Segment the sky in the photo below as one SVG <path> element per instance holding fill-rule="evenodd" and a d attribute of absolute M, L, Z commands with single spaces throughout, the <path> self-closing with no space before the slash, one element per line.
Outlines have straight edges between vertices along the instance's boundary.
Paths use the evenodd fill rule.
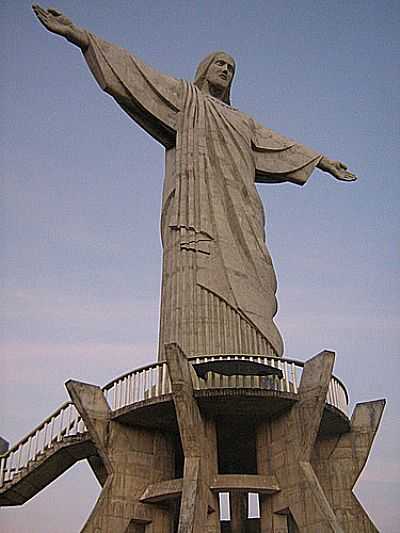
<path fill-rule="evenodd" d="M 122 1 L 58 0 L 55 6 L 73 19 L 75 23 L 129 50 L 154 67 L 177 78 L 192 79 L 198 62 L 211 51 L 224 49 L 236 58 L 237 70 L 232 93 L 232 104 L 268 127 L 344 163 L 361 178 L 355 183 L 341 183 L 317 171 L 303 188 L 291 184 L 258 186 L 267 214 L 267 240 L 277 273 L 279 310 L 276 320 L 285 341 L 285 356 L 305 360 L 324 349 L 336 351 L 335 373 L 347 385 L 352 408 L 357 402 L 386 398 L 388 405 L 367 466 L 355 489 L 381 533 L 398 533 L 400 521 L 400 443 L 399 234 L 399 76 L 398 65 L 400 5 L 396 1 L 288 0 Z M 39 26 L 26 0 L 0 1 L 0 90 L 1 264 L 1 319 L 0 434 L 14 444 L 68 398 L 63 383 L 71 378 L 102 385 L 126 371 L 156 361 L 161 267 L 159 217 L 164 161 L 163 147 L 137 126 L 94 81 L 78 49 Z M 79 530 L 94 504 L 100 489 L 87 464 L 76 465 L 24 506 L 0 511 L 0 530 L 5 533 L 68 533 Z"/>

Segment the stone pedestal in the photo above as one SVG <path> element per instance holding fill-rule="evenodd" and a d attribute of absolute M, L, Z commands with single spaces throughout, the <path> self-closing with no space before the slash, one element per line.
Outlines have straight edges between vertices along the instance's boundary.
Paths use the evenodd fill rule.
<path fill-rule="evenodd" d="M 165 345 L 165 360 L 121 376 L 103 388 L 74 381 L 66 383 L 71 399 L 0 459 L 0 505 L 21 505 L 79 460 L 86 458 L 102 487 L 101 494 L 81 533 L 373 533 L 377 530 L 352 492 L 353 488 L 365 465 L 384 409 L 384 400 L 357 404 L 350 419 L 347 414 L 347 395 L 344 385 L 332 375 L 335 353 L 324 351 L 304 363 L 267 356 L 205 356 L 189 360 L 177 344 Z M 259 515 L 249 518 L 248 493 L 258 495 Z M 230 495 L 226 509 L 219 509 L 220 494 Z M 220 519 L 228 512 L 230 520 Z"/>
<path fill-rule="evenodd" d="M 352 492 L 354 486 L 366 462 L 384 407 L 384 400 L 357 405 L 346 431 L 329 433 L 329 421 L 321 432 L 321 424 L 334 362 L 334 354 L 325 350 L 305 363 L 296 400 L 287 408 L 278 410 L 269 416 L 242 410 L 244 403 L 237 403 L 238 411 L 230 410 L 229 416 L 220 417 L 217 410 L 201 407 L 193 386 L 197 378 L 191 363 L 176 344 L 169 344 L 165 349 L 179 438 L 171 432 L 124 425 L 114 419 L 99 387 L 68 381 L 67 388 L 87 427 L 98 453 L 97 461 L 92 457 L 89 461 L 103 486 L 99 499 L 82 533 L 218 533 L 222 531 L 236 533 L 325 533 L 370 533 L 377 531 Z M 222 491 L 230 494 L 230 522 L 220 523 L 219 495 Z M 248 519 L 248 492 L 258 493 L 260 515 L 258 519 Z M 236 435 L 229 432 L 230 423 L 239 430 Z M 184 473 L 177 477 L 179 469 Z"/>

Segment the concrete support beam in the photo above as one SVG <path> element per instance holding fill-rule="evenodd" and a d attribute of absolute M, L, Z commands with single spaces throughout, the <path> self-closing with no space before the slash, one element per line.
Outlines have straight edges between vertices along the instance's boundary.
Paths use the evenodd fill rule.
<path fill-rule="evenodd" d="M 102 473 L 104 484 L 96 505 L 83 528 L 81 533 L 96 533 L 103 532 L 124 533 L 137 529 L 136 525 L 151 524 L 158 533 L 173 533 L 172 519 L 167 509 L 157 509 L 139 501 L 146 487 L 159 481 L 173 478 L 174 468 L 173 441 L 159 432 L 124 426 L 111 420 L 109 407 L 99 387 L 70 380 L 66 385 L 71 398 L 87 427 L 90 437 L 96 448 L 97 453 L 102 459 L 105 469 Z"/>
<path fill-rule="evenodd" d="M 234 491 L 230 493 L 229 497 L 230 503 L 230 519 L 231 531 L 236 533 L 246 533 L 246 522 L 248 515 L 248 493 Z"/>
<path fill-rule="evenodd" d="M 302 460 L 299 464 L 305 480 L 306 480 L 309 491 L 311 494 L 322 518 L 322 521 L 317 517 L 313 520 L 318 523 L 322 522 L 322 523 L 326 524 L 327 531 L 331 531 L 335 533 L 344 533 L 344 532 L 331 506 L 310 463 Z M 314 525 L 314 530 L 318 530 L 316 528 L 321 526 Z M 311 507 L 309 504 L 307 507 Z"/>
<path fill-rule="evenodd" d="M 341 436 L 339 448 L 345 448 L 351 441 L 353 456 L 353 466 L 351 472 L 351 488 L 353 488 L 364 468 L 366 463 L 382 417 L 386 402 L 384 399 L 356 404 L 351 419 L 351 433 Z M 340 454 L 336 451 L 330 461 L 338 459 Z"/>
<path fill-rule="evenodd" d="M 111 412 L 100 387 L 90 384 L 69 380 L 65 385 L 69 394 L 88 430 L 90 436 L 95 445 L 104 465 L 106 475 L 112 474 L 113 470 L 107 451 L 107 444 L 109 424 Z"/>
<path fill-rule="evenodd" d="M 373 441 L 378 429 L 385 405 L 385 399 L 357 404 L 353 412 L 351 420 L 351 431 L 338 437 L 335 436 L 317 440 L 312 459 L 312 464 L 331 506 L 345 531 L 349 533 L 355 531 L 362 533 L 376 533 L 377 529 L 371 521 L 352 491 L 366 463 Z"/>
<path fill-rule="evenodd" d="M 261 498 L 260 507 L 262 533 L 273 533 L 288 526 L 282 525 L 286 519 L 279 518 L 290 512 L 300 532 L 332 531 L 338 533 L 343 532 L 332 509 L 310 464 L 311 455 L 314 447 L 322 416 L 332 372 L 335 357 L 333 352 L 324 351 L 306 362 L 304 367 L 298 395 L 298 401 L 289 412 L 269 422 L 262 423 L 258 429 L 257 442 L 258 470 L 261 475 L 275 475 L 282 491 L 272 496 Z"/>
<path fill-rule="evenodd" d="M 177 344 L 171 343 L 165 346 L 166 359 L 170 376 L 175 407 L 182 445 L 185 456 L 197 457 L 201 456 L 204 437 L 204 432 L 203 421 L 197 403 L 194 399 L 190 365 L 185 355 Z"/>
<path fill-rule="evenodd" d="M 335 353 L 328 351 L 323 351 L 305 363 L 298 393 L 299 399 L 290 412 L 290 416 L 294 431 L 298 439 L 297 443 L 291 445 L 291 449 L 297 456 L 297 461 L 309 461 L 319 428 L 326 400 L 328 390 L 332 375 L 335 358 Z"/>
<path fill-rule="evenodd" d="M 212 481 L 210 488 L 212 491 L 223 492 L 249 492 L 263 494 L 273 494 L 280 491 L 280 489 L 276 479 L 274 476 L 267 476 L 243 474 L 228 474 L 226 475 L 217 475 Z"/>
<path fill-rule="evenodd" d="M 182 492 L 183 480 L 181 479 L 172 479 L 174 480 L 169 480 L 150 485 L 146 488 L 143 494 L 139 500 L 143 503 L 153 503 L 164 502 L 168 500 L 176 499 L 180 497 Z"/>
<path fill-rule="evenodd" d="M 197 402 L 194 398 L 190 364 L 185 355 L 176 343 L 165 344 L 165 354 L 171 381 L 172 391 L 184 455 L 184 473 L 179 521 L 178 533 L 192 533 L 215 532 L 219 531 L 219 522 L 218 513 L 209 514 L 209 510 L 214 511 L 217 503 L 215 496 L 209 491 L 209 484 L 210 478 L 215 476 L 217 467 L 215 451 L 216 437 L 211 424 L 204 424 Z M 210 444 L 214 447 L 211 450 Z"/>

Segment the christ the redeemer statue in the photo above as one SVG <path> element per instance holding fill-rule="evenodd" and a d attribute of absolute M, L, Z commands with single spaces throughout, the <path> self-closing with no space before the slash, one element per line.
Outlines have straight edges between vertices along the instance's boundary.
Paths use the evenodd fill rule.
<path fill-rule="evenodd" d="M 315 151 L 270 130 L 230 105 L 230 89 L 235 70 L 235 61 L 223 51 L 210 54 L 200 63 L 193 82 L 178 80 L 157 71 L 126 51 L 76 26 L 60 12 L 34 5 L 33 9 L 41 23 L 50 31 L 63 36 L 81 49 L 91 71 L 102 89 L 111 95 L 127 114 L 166 148 L 166 167 L 161 218 L 161 232 L 163 247 L 163 269 L 159 348 L 159 358 L 163 360 L 163 345 L 169 342 L 178 342 L 187 355 L 210 354 L 256 354 L 283 355 L 283 342 L 273 320 L 276 310 L 276 279 L 271 259 L 265 244 L 264 211 L 254 183 L 288 182 L 303 185 L 316 167 L 343 181 L 352 181 L 357 178 L 340 161 L 333 161 Z"/>

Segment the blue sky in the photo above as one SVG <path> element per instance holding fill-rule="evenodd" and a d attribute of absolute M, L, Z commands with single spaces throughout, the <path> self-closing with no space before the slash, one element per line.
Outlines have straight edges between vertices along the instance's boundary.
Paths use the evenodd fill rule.
<path fill-rule="evenodd" d="M 399 411 L 399 178 L 399 82 L 398 63 L 400 7 L 395 1 L 237 1 L 92 1 L 60 0 L 55 5 L 79 25 L 128 49 L 163 72 L 191 80 L 198 62 L 209 52 L 221 48 L 236 57 L 238 68 L 232 94 L 233 105 L 255 117 L 261 123 L 347 164 L 361 179 L 353 184 L 340 183 L 317 171 L 304 189 L 291 185 L 259 186 L 267 214 L 267 239 L 278 275 L 279 325 L 285 341 L 287 356 L 305 360 L 326 347 L 337 352 L 335 372 L 348 387 L 352 403 L 384 397 L 389 401 L 370 459 L 356 491 L 382 533 L 396 533 L 400 522 Z M 34 18 L 28 1 L 14 0 L 1 2 L 1 132 L 0 161 L 1 185 L 2 372 L 0 394 L 2 421 L 1 434 L 14 444 L 68 397 L 62 385 L 69 377 L 102 385 L 122 372 L 156 360 L 161 255 L 159 215 L 163 173 L 163 148 L 136 126 L 96 84 L 77 49 L 41 28 Z M 90 470 L 83 464 L 74 468 L 23 507 L 1 511 L 0 524 L 6 533 L 65 533 L 78 530 L 99 492 Z"/>

